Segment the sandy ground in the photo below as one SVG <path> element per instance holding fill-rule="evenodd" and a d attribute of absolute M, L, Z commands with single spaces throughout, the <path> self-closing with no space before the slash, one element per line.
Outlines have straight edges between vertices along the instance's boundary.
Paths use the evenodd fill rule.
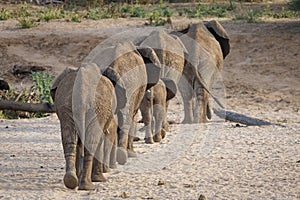
<path fill-rule="evenodd" d="M 142 141 L 134 144 L 139 156 L 135 159 L 130 159 L 128 164 L 121 166 L 106 175 L 108 180 L 104 183 L 96 183 L 97 189 L 91 192 L 65 189 L 62 180 L 65 167 L 60 136 L 59 122 L 55 115 L 40 119 L 0 120 L 1 145 L 0 152 L 0 199 L 121 199 L 128 195 L 130 199 L 197 199 L 201 193 L 209 199 L 300 199 L 300 110 L 300 65 L 300 20 L 280 20 L 252 24 L 239 22 L 225 21 L 221 22 L 231 37 L 231 52 L 226 59 L 223 73 L 224 95 L 223 100 L 229 109 L 270 121 L 284 123 L 286 127 L 275 126 L 257 127 L 238 127 L 233 123 L 225 122 L 215 116 L 211 123 L 192 125 L 172 124 L 170 132 L 161 144 L 145 145 Z M 28 78 L 13 77 L 12 71 L 13 65 L 36 65 L 46 67 L 49 72 L 57 76 L 66 66 L 78 66 L 81 62 L 96 45 L 109 36 L 132 27 L 142 27 L 145 21 L 138 19 L 120 19 L 118 20 L 104 20 L 100 22 L 86 21 L 80 24 L 57 21 L 49 23 L 43 23 L 34 29 L 22 30 L 15 28 L 16 21 L 0 21 L 0 77 L 7 80 L 16 87 L 25 87 L 29 85 Z M 179 95 L 172 103 L 168 114 L 170 119 L 179 122 L 183 119 L 183 108 Z M 141 137 L 144 133 L 138 132 Z"/>

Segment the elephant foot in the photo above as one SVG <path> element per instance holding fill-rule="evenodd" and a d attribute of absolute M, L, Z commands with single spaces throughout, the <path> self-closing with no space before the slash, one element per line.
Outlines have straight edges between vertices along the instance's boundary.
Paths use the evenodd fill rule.
<path fill-rule="evenodd" d="M 66 172 L 66 173 L 63 179 L 64 183 L 67 188 L 72 189 L 76 188 L 78 185 L 78 179 L 76 173 L 73 171 L 70 171 Z"/>
<path fill-rule="evenodd" d="M 166 130 L 165 129 L 161 129 L 161 135 L 162 139 L 164 139 L 166 135 Z"/>
<path fill-rule="evenodd" d="M 133 150 L 129 150 L 128 148 L 128 157 L 137 157 L 137 153 Z"/>
<path fill-rule="evenodd" d="M 154 141 L 152 137 L 148 137 L 146 138 L 145 139 L 145 143 L 148 144 L 154 144 Z"/>
<path fill-rule="evenodd" d="M 95 182 L 105 182 L 106 180 L 106 179 L 102 173 L 98 173 L 100 174 L 96 174 L 92 175 L 92 181 Z"/>
<path fill-rule="evenodd" d="M 117 152 L 117 161 L 120 165 L 124 165 L 127 161 L 128 159 L 128 155 L 127 150 L 123 150 L 125 149 L 121 147 L 118 147 Z"/>
<path fill-rule="evenodd" d="M 91 182 L 85 182 L 87 181 L 83 182 L 80 182 L 79 187 L 78 185 L 78 190 L 94 190 L 95 189 L 95 185 Z"/>
<path fill-rule="evenodd" d="M 111 170 L 109 166 L 104 165 L 103 168 L 103 173 L 107 173 L 112 171 Z"/>
<path fill-rule="evenodd" d="M 117 164 L 115 162 L 114 164 L 110 164 L 109 167 L 112 169 L 116 169 L 117 168 Z"/>
<path fill-rule="evenodd" d="M 157 142 L 161 142 L 162 138 L 161 134 L 156 134 L 154 137 L 154 141 Z"/>

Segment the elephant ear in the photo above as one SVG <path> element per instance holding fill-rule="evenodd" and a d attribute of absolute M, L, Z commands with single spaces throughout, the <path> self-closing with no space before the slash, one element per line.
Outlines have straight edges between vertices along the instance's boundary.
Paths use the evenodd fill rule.
<path fill-rule="evenodd" d="M 167 100 L 169 100 L 175 97 L 177 92 L 177 87 L 176 83 L 172 80 L 168 78 L 161 78 L 161 79 L 164 83 L 166 87 L 167 93 Z"/>
<path fill-rule="evenodd" d="M 152 48 L 148 47 L 137 47 L 137 50 L 142 57 L 146 66 L 147 74 L 147 79 L 148 77 L 147 84 L 147 90 L 149 89 L 158 83 L 160 75 L 161 68 L 161 64 L 155 52 Z"/>
<path fill-rule="evenodd" d="M 180 46 L 184 54 L 184 55 L 188 54 L 188 51 L 185 46 L 177 35 L 171 34 L 170 34 L 176 41 Z"/>
<path fill-rule="evenodd" d="M 50 94 L 53 101 L 55 101 L 55 96 L 56 90 L 59 85 L 61 82 L 66 76 L 67 75 L 70 73 L 75 72 L 77 72 L 77 68 L 72 67 L 69 67 L 65 68 L 63 72 L 56 78 L 51 88 L 50 89 Z"/>
<path fill-rule="evenodd" d="M 103 73 L 103 75 L 107 77 L 113 84 L 115 88 L 115 92 L 117 100 L 117 103 L 116 112 L 121 109 L 125 107 L 127 101 L 127 97 L 126 92 L 125 85 L 121 78 L 120 74 L 113 69 L 112 67 L 108 67 Z"/>
<path fill-rule="evenodd" d="M 221 47 L 223 56 L 224 59 L 229 53 L 230 51 L 230 46 L 229 41 L 230 39 L 227 33 L 220 23 L 214 20 L 205 23 L 205 25 L 209 31 L 216 39 L 219 43 Z"/>

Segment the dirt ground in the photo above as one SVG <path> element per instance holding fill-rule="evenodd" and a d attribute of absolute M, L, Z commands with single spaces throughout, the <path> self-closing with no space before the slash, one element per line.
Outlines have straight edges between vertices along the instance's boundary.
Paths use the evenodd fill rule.
<path fill-rule="evenodd" d="M 62 180 L 64 173 L 64 161 L 61 143 L 59 122 L 55 115 L 40 119 L 0 120 L 1 145 L 0 152 L 0 199 L 112 199 L 123 198 L 128 194 L 130 199 L 197 199 L 201 193 L 210 199 L 300 199 L 300 193 L 300 110 L 300 19 L 290 19 L 253 23 L 247 23 L 235 21 L 220 21 L 231 37 L 231 52 L 226 59 L 222 77 L 225 90 L 224 100 L 228 109 L 277 123 L 284 123 L 286 127 L 273 126 L 261 127 L 236 127 L 234 123 L 225 122 L 216 117 L 208 124 L 189 125 L 173 124 L 165 140 L 160 144 L 146 145 L 141 142 L 135 143 L 138 154 L 138 159 L 131 159 L 127 164 L 105 175 L 109 179 L 104 183 L 96 183 L 97 190 L 90 192 L 65 189 Z M 16 20 L 0 21 L 0 76 L 16 88 L 26 87 L 30 86 L 29 77 L 15 77 L 12 72 L 14 66 L 43 66 L 50 74 L 57 75 L 67 66 L 79 66 L 82 61 L 94 47 L 109 36 L 134 27 L 144 27 L 145 19 L 109 19 L 98 21 L 85 21 L 80 24 L 60 21 L 53 21 L 49 23 L 43 23 L 32 29 L 23 30 L 15 28 Z M 179 95 L 172 103 L 168 114 L 170 119 L 179 122 L 183 119 L 183 108 Z"/>

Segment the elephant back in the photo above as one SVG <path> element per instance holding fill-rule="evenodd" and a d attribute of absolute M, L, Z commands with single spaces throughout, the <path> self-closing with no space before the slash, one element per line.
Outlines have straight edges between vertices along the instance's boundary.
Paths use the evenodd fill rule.
<path fill-rule="evenodd" d="M 210 33 L 202 21 L 198 23 L 189 25 L 189 28 L 180 34 L 180 38 L 182 42 L 185 46 L 188 52 L 185 58 L 184 77 L 188 79 L 193 83 L 195 78 L 197 83 L 199 81 L 201 85 L 207 85 L 204 87 L 210 88 L 214 83 L 218 76 L 218 72 L 222 70 L 223 66 L 223 57 L 221 48 L 218 42 L 211 33 Z M 199 77 L 197 78 L 196 73 L 198 73 Z M 200 76 L 202 80 L 198 80 Z"/>
<path fill-rule="evenodd" d="M 178 82 L 184 67 L 184 56 L 187 52 L 184 46 L 178 37 L 173 35 L 168 34 L 165 30 L 156 30 L 151 32 L 149 36 L 145 38 L 145 40 L 141 42 L 139 48 L 147 47 L 151 47 L 155 52 L 161 64 L 161 70 L 160 77 L 167 77 L 173 79 L 176 83 Z"/>

